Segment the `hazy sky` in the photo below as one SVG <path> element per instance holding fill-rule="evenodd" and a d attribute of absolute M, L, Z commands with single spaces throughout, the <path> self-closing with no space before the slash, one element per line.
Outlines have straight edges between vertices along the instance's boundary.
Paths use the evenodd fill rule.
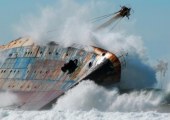
<path fill-rule="evenodd" d="M 134 11 L 134 12 L 131 17 L 132 19 L 136 21 L 134 26 L 132 26 L 134 30 L 135 31 L 131 31 L 132 34 L 136 34 L 140 36 L 141 36 L 144 41 L 144 43 L 148 50 L 148 52 L 151 58 L 156 59 L 160 57 L 161 58 L 170 58 L 170 47 L 169 49 L 170 41 L 170 29 L 169 31 L 170 25 L 170 0 L 116 0 L 107 0 L 108 4 L 109 2 L 111 3 L 119 9 L 120 4 L 121 5 L 127 5 L 132 7 Z M 22 17 L 29 15 L 38 13 L 39 9 L 44 7 L 47 6 L 53 6 L 54 3 L 55 5 L 57 0 L 4 0 L 0 0 L 0 44 L 4 44 L 16 38 L 14 30 L 14 26 L 20 23 Z M 91 0 L 76 0 L 76 1 L 81 3 L 82 5 Z M 99 0 L 97 1 L 101 1 L 103 0 Z"/>

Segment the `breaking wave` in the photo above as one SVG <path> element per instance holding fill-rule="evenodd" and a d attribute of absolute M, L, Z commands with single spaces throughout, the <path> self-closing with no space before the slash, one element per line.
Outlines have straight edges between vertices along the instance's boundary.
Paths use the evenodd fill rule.
<path fill-rule="evenodd" d="M 94 82 L 90 81 L 83 81 L 78 85 L 74 88 L 68 91 L 64 96 L 59 99 L 57 103 L 53 109 L 70 110 L 83 110 L 88 111 L 94 109 L 96 109 L 100 111 L 121 112 L 132 112 L 143 111 L 156 110 L 156 109 L 161 103 L 163 99 L 163 96 L 158 92 L 150 91 L 132 91 L 134 92 L 120 94 L 118 90 L 119 89 L 113 88 L 111 91 L 109 88 L 109 90 L 95 84 Z"/>
<path fill-rule="evenodd" d="M 109 89 L 109 90 L 97 85 L 91 81 L 85 81 L 81 83 L 72 89 L 68 91 L 65 95 L 58 100 L 51 110 L 43 111 L 21 111 L 4 109 L 0 109 L 0 119 L 5 120 L 9 119 L 10 120 L 16 119 L 19 120 L 42 120 L 46 119 L 57 120 L 78 120 L 82 119 L 87 120 L 91 119 L 96 120 L 112 120 L 113 118 L 116 120 L 129 120 L 134 119 L 145 120 L 149 119 L 150 120 L 170 120 L 170 115 L 165 113 L 159 113 L 160 107 L 165 101 L 166 96 L 169 92 L 169 90 L 162 94 L 162 93 L 154 91 L 149 91 L 143 90 L 137 91 L 137 89 L 154 88 L 157 84 L 158 80 L 156 76 L 156 71 L 150 63 L 144 43 L 140 36 L 134 35 L 130 35 L 126 32 L 126 28 L 118 31 L 111 31 L 105 30 L 101 32 L 97 32 L 93 31 L 94 25 L 88 22 L 87 24 L 87 19 L 90 16 L 99 16 L 99 14 L 94 14 L 97 9 L 102 9 L 101 6 L 104 8 L 112 8 L 111 4 L 107 2 L 91 2 L 87 4 L 80 4 L 73 0 L 59 0 L 58 4 L 53 6 L 49 6 L 40 10 L 40 14 L 36 16 L 27 17 L 16 26 L 17 36 L 30 36 L 39 44 L 44 44 L 50 41 L 55 41 L 61 44 L 66 47 L 75 43 L 80 43 L 84 45 L 96 45 L 112 52 L 116 53 L 122 50 L 128 52 L 128 57 L 125 58 L 127 62 L 126 67 L 122 72 L 122 78 L 119 87 L 127 89 L 132 88 L 136 90 L 136 91 L 125 93 L 120 93 L 118 88 Z M 17 99 L 13 95 L 14 101 Z M 105 12 L 109 13 L 108 11 Z"/>
<path fill-rule="evenodd" d="M 137 112 L 139 113 L 133 112 L 128 113 L 120 112 L 101 112 L 96 110 L 84 111 L 60 111 L 56 110 L 48 111 L 16 111 L 4 110 L 0 110 L 0 119 L 3 120 L 15 120 L 13 119 L 22 120 L 83 120 L 114 120 L 137 120 L 135 119 L 142 120 L 169 120 L 170 118 L 170 117 L 169 113 L 165 113 L 149 112 Z"/>
<path fill-rule="evenodd" d="M 12 93 L 8 91 L 5 92 L 5 91 L 2 92 L 1 90 L 0 95 L 0 108 L 9 107 L 7 106 L 13 105 L 19 103 L 19 98 L 18 100 L 17 96 Z"/>
<path fill-rule="evenodd" d="M 153 91 L 149 92 L 150 91 L 143 91 L 139 92 L 136 91 L 128 93 L 120 94 L 118 90 L 119 89 L 114 88 L 113 90 L 108 90 L 102 87 L 95 84 L 94 82 L 90 81 L 84 81 L 78 85 L 74 88 L 68 91 L 63 97 L 58 100 L 57 104 L 54 105 L 53 109 L 44 111 L 23 111 L 3 109 L 0 109 L 0 119 L 3 120 L 11 120 L 15 119 L 20 120 L 42 120 L 46 119 L 55 120 L 83 120 L 81 119 L 87 120 L 91 119 L 96 120 L 114 120 L 121 120 L 129 120 L 133 119 L 144 120 L 169 120 L 170 118 L 170 114 L 168 113 L 161 113 L 157 112 L 157 108 L 160 104 L 163 98 L 164 97 L 160 94 Z"/>

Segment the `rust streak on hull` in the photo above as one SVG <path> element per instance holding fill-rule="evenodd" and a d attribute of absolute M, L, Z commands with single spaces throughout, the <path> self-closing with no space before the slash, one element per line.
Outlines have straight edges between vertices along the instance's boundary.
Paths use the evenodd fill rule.
<path fill-rule="evenodd" d="M 0 73 L 0 91 L 10 91 L 18 97 L 19 103 L 14 105 L 16 108 L 30 110 L 37 110 L 45 108 L 57 99 L 63 94 L 70 89 L 76 85 L 81 81 L 86 79 L 90 79 L 94 81 L 98 84 L 106 86 L 112 84 L 114 84 L 120 81 L 121 69 L 121 63 L 118 58 L 115 54 L 103 49 L 97 47 L 91 46 L 94 50 L 90 52 L 83 49 L 72 47 L 64 48 L 57 44 L 51 42 L 50 44 L 44 46 L 40 46 L 34 43 L 31 38 L 20 38 L 13 41 L 6 45 L 0 46 L 0 55 L 5 59 L 1 62 Z"/>

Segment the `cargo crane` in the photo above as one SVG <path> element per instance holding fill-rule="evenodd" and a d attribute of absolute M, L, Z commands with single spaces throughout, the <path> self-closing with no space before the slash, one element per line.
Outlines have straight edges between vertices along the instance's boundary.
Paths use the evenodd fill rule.
<path fill-rule="evenodd" d="M 129 16 L 132 14 L 130 14 L 131 10 L 131 8 L 125 6 L 121 6 L 121 9 L 118 11 L 114 13 L 109 14 L 98 17 L 93 19 L 93 22 L 96 22 L 106 18 L 111 17 L 110 19 L 96 28 L 94 29 L 97 31 L 101 29 L 105 28 L 109 26 L 114 22 L 118 20 L 120 20 L 120 18 L 122 18 L 127 17 L 129 20 Z"/>
<path fill-rule="evenodd" d="M 52 104 L 56 102 L 57 99 L 70 89 L 74 87 L 79 83 L 84 80 L 90 79 L 91 80 L 98 84 L 106 87 L 114 84 L 120 82 L 121 72 L 124 66 L 126 66 L 124 59 L 124 55 L 119 55 L 95 46 L 89 46 L 91 50 L 90 51 L 84 48 L 79 48 L 72 46 L 65 48 L 59 43 L 51 42 L 45 45 L 39 45 L 34 42 L 31 37 L 21 37 L 5 45 L 0 46 L 0 55 L 3 59 L 0 63 L 0 92 L 9 91 L 18 98 L 18 101 L 10 104 L 8 107 L 16 109 L 31 110 L 35 110 L 46 109 L 52 106 Z M 111 15 L 104 16 L 99 18 L 100 19 L 104 18 L 108 16 L 113 16 L 110 20 L 98 27 L 97 29 L 100 29 L 106 27 L 119 18 L 125 17 L 129 18 L 131 9 L 124 6 L 119 11 Z"/>

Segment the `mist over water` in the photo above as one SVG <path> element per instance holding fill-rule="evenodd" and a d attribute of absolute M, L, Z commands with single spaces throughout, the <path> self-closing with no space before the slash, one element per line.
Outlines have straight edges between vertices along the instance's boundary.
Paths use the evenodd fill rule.
<path fill-rule="evenodd" d="M 126 35 L 125 33 L 119 32 L 113 33 L 107 33 L 96 35 L 98 39 L 103 45 L 103 47 L 114 53 L 119 53 L 121 50 L 122 49 L 129 54 L 127 55 L 129 56 L 125 57 L 126 63 L 125 69 L 122 70 L 122 74 L 120 86 L 121 88 L 128 89 L 134 88 L 136 89 L 149 88 L 153 88 L 157 82 L 156 77 L 156 72 L 149 62 L 149 57 L 148 57 L 146 49 L 142 40 L 141 37 L 133 35 Z"/>
<path fill-rule="evenodd" d="M 95 84 L 94 82 L 90 81 L 83 81 L 76 87 L 67 92 L 66 95 L 65 95 L 58 100 L 56 105 L 55 105 L 54 109 L 69 110 L 83 110 L 88 111 L 94 109 L 96 109 L 100 111 L 115 112 L 131 112 L 144 111 L 155 110 L 161 102 L 163 100 L 163 96 L 159 93 L 152 91 L 132 91 L 134 92 L 120 94 L 118 90 L 119 89 L 114 88 L 111 90 L 109 90 Z"/>
<path fill-rule="evenodd" d="M 89 21 L 90 18 L 95 18 L 92 16 L 97 16 L 95 11 L 103 5 L 104 8 L 109 8 L 109 3 L 104 1 L 92 2 L 88 2 L 85 4 L 81 4 L 73 0 L 69 1 L 70 0 L 60 0 L 57 5 L 51 6 L 44 8 L 40 11 L 40 15 L 36 16 L 32 16 L 27 18 L 29 20 L 22 22 L 16 28 L 17 33 L 21 36 L 30 36 L 39 44 L 45 44 L 50 41 L 54 41 L 65 47 L 69 46 L 75 43 L 85 46 L 93 45 L 96 46 L 101 47 L 112 52 L 120 55 L 120 51 L 124 51 L 129 54 L 126 60 L 126 67 L 122 74 L 121 84 L 120 87 L 125 88 L 153 88 L 157 82 L 156 77 L 156 72 L 149 62 L 147 52 L 145 47 L 143 41 L 140 36 L 128 34 L 123 28 L 118 31 L 110 31 L 110 27 L 103 29 L 100 31 L 95 31 L 95 27 L 97 29 L 98 25 Z"/>
<path fill-rule="evenodd" d="M 14 105 L 20 102 L 19 101 L 19 100 L 16 95 L 8 91 L 4 92 L 0 92 L 0 108 L 8 107 L 12 105 Z"/>
<path fill-rule="evenodd" d="M 125 57 L 126 63 L 126 67 L 122 70 L 121 81 L 119 85 L 119 88 L 113 87 L 113 89 L 107 89 L 97 85 L 93 82 L 89 80 L 81 83 L 69 91 L 57 101 L 51 110 L 45 111 L 13 111 L 1 109 L 0 112 L 0 119 L 23 119 L 27 120 L 34 119 L 53 119 L 60 120 L 67 119 L 71 120 L 90 119 L 112 120 L 114 118 L 116 120 L 135 119 L 144 120 L 148 119 L 169 120 L 170 118 L 169 114 L 164 114 L 156 112 L 165 100 L 166 95 L 169 94 L 169 83 L 167 82 L 164 94 L 160 93 L 161 92 L 142 90 L 148 88 L 160 88 L 161 80 L 158 80 L 157 72 L 153 64 L 151 66 L 149 55 L 147 54 L 147 50 L 141 37 L 137 35 L 128 34 L 127 30 L 121 29 L 118 31 L 110 31 L 110 28 L 103 29 L 102 31 L 93 31 L 97 26 L 96 24 L 89 22 L 89 18 L 94 18 L 91 16 L 100 16 L 96 13 L 97 8 L 110 8 L 109 2 L 105 1 L 90 2 L 86 4 L 80 4 L 73 0 L 61 0 L 55 5 L 46 7 L 41 9 L 38 15 L 34 16 L 26 16 L 16 28 L 15 30 L 18 36 L 29 36 L 33 38 L 37 44 L 45 44 L 50 41 L 54 41 L 65 47 L 69 46 L 75 43 L 77 43 L 85 46 L 94 45 L 101 47 L 118 55 L 121 55 L 120 51 L 125 51 L 129 55 Z M 134 91 L 132 92 L 120 94 L 119 89 L 134 89 Z M 17 101 L 14 95 L 12 98 Z M 2 102 L 2 106 L 7 104 Z M 6 102 L 9 106 L 11 103 Z M 164 78 L 168 80 L 170 78 Z"/>

